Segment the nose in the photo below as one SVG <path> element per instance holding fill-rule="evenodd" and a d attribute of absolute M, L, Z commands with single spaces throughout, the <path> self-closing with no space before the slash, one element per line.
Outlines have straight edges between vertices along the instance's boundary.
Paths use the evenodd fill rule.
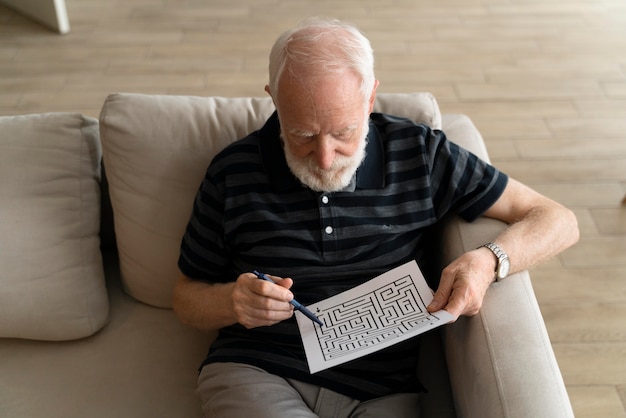
<path fill-rule="evenodd" d="M 329 135 L 322 135 L 318 137 L 317 143 L 317 148 L 315 151 L 315 155 L 317 164 L 321 169 L 325 170 L 329 170 L 331 167 L 335 158 L 336 148 L 334 143 L 334 139 Z"/>

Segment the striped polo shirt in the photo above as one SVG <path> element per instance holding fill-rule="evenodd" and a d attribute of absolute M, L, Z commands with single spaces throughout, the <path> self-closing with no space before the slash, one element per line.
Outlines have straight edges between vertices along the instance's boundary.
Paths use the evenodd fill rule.
<path fill-rule="evenodd" d="M 182 242 L 178 268 L 189 278 L 213 283 L 234 281 L 242 273 L 256 270 L 281 277 L 293 277 L 292 292 L 301 303 L 308 305 L 356 286 L 390 269 L 415 259 L 424 271 L 430 271 L 428 249 L 433 247 L 430 233 L 439 220 L 453 212 L 472 222 L 498 199 L 507 184 L 507 176 L 471 153 L 447 140 L 444 133 L 406 119 L 378 113 L 371 113 L 365 159 L 350 185 L 342 191 L 330 193 L 315 192 L 300 183 L 287 166 L 280 138 L 279 120 L 275 112 L 261 129 L 230 145 L 217 155 L 209 166 L 194 203 L 193 212 Z M 315 374 L 309 373 L 296 321 L 295 317 L 275 325 L 247 330 L 238 324 L 221 329 L 204 362 L 240 362 L 254 365 L 276 374 L 322 386 L 357 399 L 365 400 L 400 392 L 417 392 L 423 390 L 416 373 L 420 338 L 415 338 L 370 355 Z"/>

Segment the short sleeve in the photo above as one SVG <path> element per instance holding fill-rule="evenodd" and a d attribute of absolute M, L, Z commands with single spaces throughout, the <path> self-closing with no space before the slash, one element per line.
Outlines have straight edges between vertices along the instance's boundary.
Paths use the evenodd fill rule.
<path fill-rule="evenodd" d="M 182 240 L 178 266 L 182 273 L 192 279 L 203 280 L 213 282 L 224 281 L 226 267 L 229 261 L 223 238 L 223 230 L 224 208 L 223 198 L 209 169 L 196 196 L 191 217 L 186 229 Z"/>
<path fill-rule="evenodd" d="M 469 151 L 448 140 L 443 132 L 438 130 L 431 130 L 427 136 L 426 143 L 430 169 L 431 183 L 433 190 L 433 203 L 439 217 L 451 210 L 458 213 L 466 221 L 471 222 L 483 214 L 487 209 L 493 205 L 502 194 L 508 182 L 508 176 L 496 168 Z"/>

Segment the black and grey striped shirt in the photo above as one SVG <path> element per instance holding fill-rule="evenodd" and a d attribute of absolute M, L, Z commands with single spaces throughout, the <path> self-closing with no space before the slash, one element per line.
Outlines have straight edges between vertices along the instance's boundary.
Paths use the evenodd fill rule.
<path fill-rule="evenodd" d="M 331 193 L 317 193 L 302 185 L 291 173 L 286 163 L 279 137 L 279 122 L 275 113 L 260 130 L 230 145 L 217 155 L 208 169 L 195 201 L 193 213 L 182 242 L 179 268 L 189 278 L 211 282 L 234 281 L 241 273 L 255 270 L 295 280 L 291 290 L 302 304 L 310 304 L 358 285 L 394 267 L 414 259 L 423 267 L 427 264 L 430 228 L 451 211 L 471 222 L 498 200 L 507 183 L 506 175 L 445 138 L 443 133 L 401 118 L 375 113 L 371 115 L 365 159 L 347 190 Z M 352 397 L 365 400 L 398 392 L 413 392 L 422 390 L 416 375 L 418 339 L 413 339 L 357 360 L 311 375 L 308 370 L 297 326 L 293 318 L 276 325 L 248 330 L 238 325 L 222 329 L 205 362 L 236 361 L 255 365 L 273 373 L 323 386 Z"/>

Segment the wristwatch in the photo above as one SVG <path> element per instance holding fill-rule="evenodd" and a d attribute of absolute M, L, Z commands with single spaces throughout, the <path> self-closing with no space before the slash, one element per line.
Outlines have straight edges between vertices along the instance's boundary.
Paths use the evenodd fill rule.
<path fill-rule="evenodd" d="M 497 259 L 497 263 L 496 267 L 495 272 L 496 281 L 500 281 L 508 276 L 510 269 L 510 261 L 507 253 L 502 250 L 497 244 L 491 242 L 480 246 L 487 248 L 493 252 Z"/>

